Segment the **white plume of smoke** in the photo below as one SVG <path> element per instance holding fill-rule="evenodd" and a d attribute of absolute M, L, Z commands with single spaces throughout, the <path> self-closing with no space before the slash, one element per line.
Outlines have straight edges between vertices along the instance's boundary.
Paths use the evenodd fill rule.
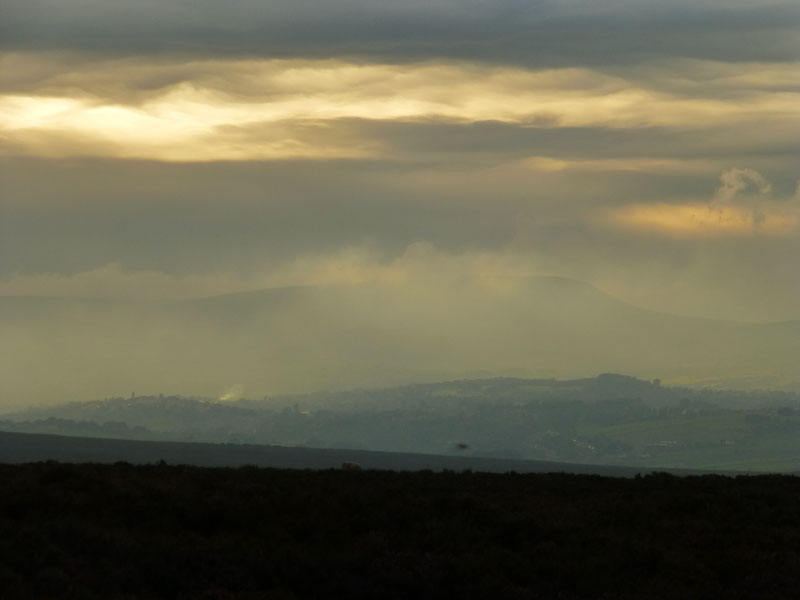
<path fill-rule="evenodd" d="M 222 402 L 231 401 L 237 400 L 243 397 L 245 387 L 241 384 L 235 384 L 228 388 L 225 392 L 219 396 L 218 400 Z"/>

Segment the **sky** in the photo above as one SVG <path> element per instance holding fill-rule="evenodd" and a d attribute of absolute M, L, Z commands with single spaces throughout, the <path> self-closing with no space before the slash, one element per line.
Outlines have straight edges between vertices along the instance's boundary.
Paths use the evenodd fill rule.
<path fill-rule="evenodd" d="M 577 279 L 639 307 L 674 314 L 761 323 L 800 319 L 800 8 L 796 1 L 721 0 L 418 0 L 168 0 L 4 0 L 0 22 L 0 296 L 169 299 L 190 298 L 284 286 L 423 285 L 433 281 L 502 281 L 544 275 Z"/>

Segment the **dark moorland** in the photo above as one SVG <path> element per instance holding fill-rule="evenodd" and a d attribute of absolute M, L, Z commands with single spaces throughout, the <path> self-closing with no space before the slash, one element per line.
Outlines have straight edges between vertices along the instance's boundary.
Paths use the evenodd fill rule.
<path fill-rule="evenodd" d="M 678 477 L 660 473 L 627 479 L 585 475 L 363 470 L 304 470 L 113 464 L 45 463 L 0 466 L 0 598 L 19 598 L 499 598 L 796 598 L 800 558 L 800 478 L 787 475 Z"/>

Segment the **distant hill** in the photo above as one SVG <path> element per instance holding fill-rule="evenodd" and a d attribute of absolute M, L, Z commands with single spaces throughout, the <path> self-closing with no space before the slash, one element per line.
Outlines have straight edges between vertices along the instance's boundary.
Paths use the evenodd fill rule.
<path fill-rule="evenodd" d="M 800 389 L 800 322 L 760 325 L 681 317 L 639 309 L 611 297 L 586 284 L 561 278 L 540 277 L 514 280 L 490 280 L 483 284 L 375 285 L 285 288 L 182 301 L 157 301 L 0 297 L 2 404 L 9 407 L 102 397 L 112 394 L 172 392 L 185 395 L 229 398 L 484 377 L 573 378 L 603 372 L 623 372 L 648 379 L 659 377 L 670 383 L 701 383 L 718 387 Z"/>
<path fill-rule="evenodd" d="M 434 454 L 449 457 L 486 457 L 658 468 L 694 468 L 754 471 L 790 471 L 800 468 L 800 395 L 787 392 L 750 392 L 675 388 L 622 375 L 606 374 L 597 377 L 574 380 L 499 378 L 435 383 L 223 402 L 173 396 L 136 396 L 69 404 L 0 415 L 0 430 L 130 440 L 208 442 Z"/>
<path fill-rule="evenodd" d="M 467 404 L 503 404 L 510 405 L 529 402 L 533 400 L 556 401 L 595 401 L 629 399 L 640 400 L 651 407 L 674 407 L 686 402 L 713 403 L 725 408 L 752 408 L 760 406 L 800 402 L 800 392 L 695 388 L 663 385 L 659 379 L 651 381 L 614 373 L 605 373 L 597 376 L 577 379 L 536 379 L 513 377 L 503 377 L 455 380 L 440 382 L 411 384 L 386 388 L 366 388 L 269 397 L 259 400 L 243 399 L 231 404 L 238 407 L 267 408 L 297 406 L 309 409 L 383 409 L 400 408 L 457 409 Z"/>
<path fill-rule="evenodd" d="M 260 412 L 334 411 L 338 412 L 420 410 L 432 413 L 455 414 L 471 406 L 518 406 L 535 402 L 592 402 L 612 400 L 636 400 L 651 408 L 673 408 L 689 404 L 697 405 L 708 404 L 721 408 L 753 408 L 784 405 L 800 405 L 800 393 L 773 391 L 715 390 L 670 386 L 619 374 L 607 373 L 594 377 L 569 380 L 513 378 L 509 377 L 457 380 L 377 388 L 366 388 L 222 401 L 206 398 L 175 396 L 142 396 L 118 397 L 32 408 L 0 414 L 0 418 L 17 421 L 51 419 L 64 419 L 102 423 L 123 423 L 132 427 L 142 427 L 155 432 L 196 432 L 215 429 L 233 431 L 246 429 Z"/>

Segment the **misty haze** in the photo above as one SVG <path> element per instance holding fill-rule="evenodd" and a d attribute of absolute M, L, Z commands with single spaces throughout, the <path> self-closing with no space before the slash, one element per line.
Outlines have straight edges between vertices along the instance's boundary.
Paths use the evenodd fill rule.
<path fill-rule="evenodd" d="M 269 395 L 497 376 L 573 378 L 618 371 L 672 383 L 734 388 L 791 390 L 800 388 L 796 363 L 800 350 L 800 322 L 750 324 L 670 315 L 641 309 L 613 298 L 584 283 L 552 276 L 460 282 L 437 281 L 282 288 L 188 300 L 157 300 L 8 297 L 0 299 L 0 318 L 7 358 L 2 366 L 6 408 L 101 398 L 109 395 L 175 393 L 228 400 Z"/>

